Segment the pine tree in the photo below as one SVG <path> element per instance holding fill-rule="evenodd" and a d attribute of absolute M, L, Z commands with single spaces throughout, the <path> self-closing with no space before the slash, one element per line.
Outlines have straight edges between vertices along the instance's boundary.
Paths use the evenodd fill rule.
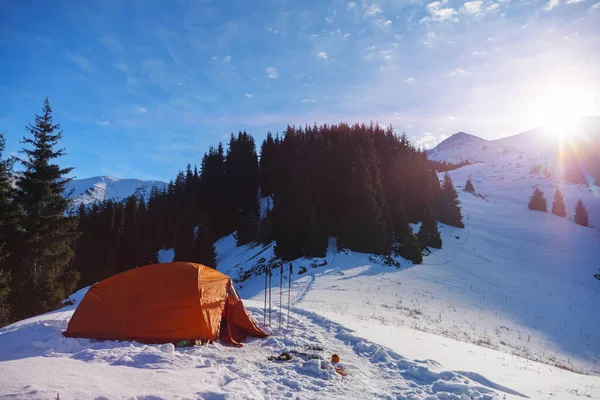
<path fill-rule="evenodd" d="M 444 179 L 441 192 L 439 196 L 438 204 L 437 217 L 440 222 L 453 226 L 461 228 L 464 228 L 464 226 L 461 213 L 460 202 L 458 198 L 458 194 L 455 189 L 450 175 L 446 172 Z"/>
<path fill-rule="evenodd" d="M 409 233 L 405 238 L 402 243 L 398 252 L 400 256 L 413 262 L 413 264 L 422 264 L 422 247 L 416 235 L 415 236 L 413 232 L 411 227 Z"/>
<path fill-rule="evenodd" d="M 552 207 L 552 212 L 553 214 L 558 216 L 565 217 L 566 215 L 566 209 L 563 195 L 562 194 L 558 187 L 557 187 L 555 192 L 554 199 Z"/>
<path fill-rule="evenodd" d="M 585 226 L 587 227 L 589 222 L 588 217 L 588 212 L 580 198 L 576 204 L 574 218 L 574 222 L 580 225 Z"/>
<path fill-rule="evenodd" d="M 475 189 L 470 179 L 468 179 L 464 188 L 465 193 L 466 192 L 473 193 L 475 192 Z"/>
<path fill-rule="evenodd" d="M 270 131 L 268 132 L 266 138 L 261 145 L 261 149 L 259 167 L 261 194 L 262 197 L 270 196 L 273 192 L 273 188 L 275 171 L 275 157 L 277 149 L 277 145 Z"/>
<path fill-rule="evenodd" d="M 0 327 L 10 322 L 11 318 L 11 307 L 9 299 L 11 278 L 9 267 L 4 263 L 8 260 L 9 252 L 9 240 L 15 232 L 16 215 L 12 200 L 14 193 L 10 179 L 10 174 L 12 170 L 12 161 L 9 159 L 4 160 L 2 159 L 5 148 L 5 141 L 4 136 L 0 133 Z"/>
<path fill-rule="evenodd" d="M 51 106 L 46 98 L 41 115 L 35 115 L 35 124 L 30 124 L 27 129 L 32 136 L 23 138 L 22 143 L 33 147 L 23 149 L 24 158 L 18 159 L 26 169 L 21 179 L 17 180 L 17 188 L 15 199 L 20 208 L 19 219 L 20 232 L 18 238 L 20 244 L 12 261 L 16 267 L 13 273 L 13 292 L 15 316 L 19 319 L 51 310 L 59 306 L 61 301 L 74 290 L 78 278 L 77 273 L 70 268 L 70 261 L 73 256 L 72 245 L 77 236 L 76 228 L 77 218 L 67 215 L 71 202 L 65 195 L 66 186 L 71 179 L 66 177 L 73 168 L 62 168 L 52 161 L 66 154 L 64 150 L 55 148 L 63 137 L 59 125 L 53 123 Z"/>
<path fill-rule="evenodd" d="M 0 268 L 0 327 L 4 326 L 11 322 L 12 318 L 11 306 L 10 301 L 11 285 L 11 278 L 10 271 L 5 271 Z"/>
<path fill-rule="evenodd" d="M 348 200 L 348 205 L 349 209 L 342 228 L 343 235 L 339 238 L 342 246 L 361 252 L 380 254 L 386 250 L 387 246 L 387 241 L 385 223 L 381 222 L 381 210 L 377 203 L 376 192 L 372 185 L 372 177 L 369 168 L 367 157 L 361 145 L 357 148 L 351 175 L 352 186 L 350 192 L 351 196 Z"/>
<path fill-rule="evenodd" d="M 546 199 L 545 199 L 542 191 L 537 187 L 536 187 L 528 205 L 528 208 L 531 210 L 546 212 L 547 212 L 547 203 Z"/>
<path fill-rule="evenodd" d="M 192 248 L 192 252 L 190 260 L 195 263 L 198 263 L 216 269 L 216 256 L 213 237 L 208 229 L 208 225 L 200 225 L 196 230 Z"/>
<path fill-rule="evenodd" d="M 127 198 L 125 202 L 123 223 L 118 245 L 118 253 L 117 272 L 123 272 L 143 265 L 138 264 L 137 248 L 138 242 L 138 221 L 138 200 L 135 195 L 132 195 Z"/>
<path fill-rule="evenodd" d="M 194 229 L 195 228 L 191 227 L 182 231 L 176 236 L 174 246 L 174 261 L 184 261 L 188 262 L 192 260 L 192 255 L 194 239 Z"/>
<path fill-rule="evenodd" d="M 442 249 L 442 241 L 438 227 L 430 208 L 426 206 L 424 213 L 424 217 L 417 236 L 422 247 L 428 246 L 433 248 Z"/>

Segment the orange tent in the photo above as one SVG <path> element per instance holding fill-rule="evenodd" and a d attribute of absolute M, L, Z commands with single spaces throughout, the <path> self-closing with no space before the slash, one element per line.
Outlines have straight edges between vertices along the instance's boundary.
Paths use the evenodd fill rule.
<path fill-rule="evenodd" d="M 92 286 L 83 298 L 70 321 L 64 336 L 114 340 L 133 340 L 144 343 L 165 343 L 183 340 L 200 340 L 204 342 L 214 341 L 218 338 L 223 342 L 237 344 L 248 336 L 265 337 L 266 335 L 248 314 L 233 285 L 230 277 L 203 265 L 185 262 L 168 263 L 151 265 L 131 270 L 115 275 Z"/>

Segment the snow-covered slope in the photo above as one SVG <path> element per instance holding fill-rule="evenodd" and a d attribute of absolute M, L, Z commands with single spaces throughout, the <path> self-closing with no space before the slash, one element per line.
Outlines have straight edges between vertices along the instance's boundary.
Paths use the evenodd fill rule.
<path fill-rule="evenodd" d="M 441 142 L 433 149 L 428 152 L 429 159 L 437 161 L 445 161 L 455 163 L 463 161 L 469 161 L 473 163 L 486 161 L 510 154 L 518 154 L 516 149 L 483 139 L 477 136 L 462 132 L 458 132 Z"/>
<path fill-rule="evenodd" d="M 297 308 L 290 312 L 289 324 L 274 329 L 268 339 L 249 339 L 243 348 L 228 347 L 218 343 L 177 349 L 170 345 L 145 345 L 133 342 L 95 341 L 67 338 L 61 335 L 86 289 L 73 295 L 74 305 L 0 329 L 0 399 L 55 399 L 58 395 L 63 399 L 311 399 L 462 399 L 497 399 L 520 396 L 518 392 L 491 381 L 475 372 L 445 370 L 433 360 L 411 360 L 392 350 L 355 335 L 351 330 L 314 313 Z M 305 353 L 285 362 L 268 361 L 267 357 L 291 351 Z M 263 319 L 262 303 L 247 301 L 248 309 L 260 323 Z M 332 354 L 339 354 L 346 377 L 339 375 L 329 360 Z M 273 320 L 280 316 L 275 312 Z"/>
<path fill-rule="evenodd" d="M 157 186 L 160 189 L 166 188 L 167 183 L 159 181 L 146 181 L 135 179 L 121 179 L 108 176 L 100 176 L 84 179 L 75 179 L 71 181 L 66 192 L 74 191 L 72 195 L 76 205 L 83 203 L 86 204 L 110 199 L 115 200 L 121 200 L 135 193 L 148 194 L 153 186 Z"/>

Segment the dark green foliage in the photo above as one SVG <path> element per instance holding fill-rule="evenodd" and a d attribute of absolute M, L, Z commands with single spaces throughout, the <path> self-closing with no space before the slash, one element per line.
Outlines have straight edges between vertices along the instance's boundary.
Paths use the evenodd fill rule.
<path fill-rule="evenodd" d="M 574 218 L 574 222 L 580 225 L 585 226 L 587 227 L 589 223 L 588 212 L 582 201 L 579 199 L 576 205 L 575 210 Z"/>
<path fill-rule="evenodd" d="M 458 194 L 455 189 L 450 175 L 446 172 L 443 182 L 441 191 L 439 196 L 436 216 L 439 221 L 445 224 L 461 228 L 464 228 Z"/>
<path fill-rule="evenodd" d="M 438 227 L 430 208 L 426 207 L 424 214 L 423 220 L 421 225 L 417 236 L 420 243 L 422 247 L 426 247 L 426 246 L 438 249 L 442 249 L 442 241 Z"/>
<path fill-rule="evenodd" d="M 216 239 L 214 237 L 206 225 L 200 225 L 195 231 L 195 236 L 193 241 L 192 252 L 190 261 L 208 266 L 212 268 L 216 268 L 216 258 L 215 249 L 213 244 Z"/>
<path fill-rule="evenodd" d="M 470 179 L 468 179 L 464 188 L 465 193 L 466 192 L 473 193 L 475 192 L 475 189 Z"/>
<path fill-rule="evenodd" d="M 192 258 L 194 239 L 194 228 L 190 227 L 191 228 L 179 232 L 175 239 L 174 246 L 174 257 L 173 261 L 183 261 L 190 262 Z"/>
<path fill-rule="evenodd" d="M 267 208 L 264 218 L 261 221 L 259 225 L 258 242 L 264 245 L 270 244 L 273 239 L 272 221 L 272 210 L 269 208 Z"/>
<path fill-rule="evenodd" d="M 225 160 L 225 179 L 222 183 L 226 189 L 225 205 L 226 209 L 225 217 L 225 233 L 237 232 L 237 246 L 243 245 L 257 240 L 259 216 L 258 186 L 259 182 L 258 159 L 254 139 L 245 132 L 239 132 L 237 136 L 231 135 L 229 146 Z"/>
<path fill-rule="evenodd" d="M 0 327 L 7 324 L 11 321 L 11 305 L 9 296 L 11 283 L 9 265 L 6 263 L 9 258 L 9 244 L 15 233 L 17 214 L 12 200 L 14 196 L 14 191 L 11 185 L 10 178 L 10 174 L 12 170 L 12 161 L 9 159 L 3 160 L 3 154 L 5 147 L 5 141 L 4 136 L 0 133 Z"/>
<path fill-rule="evenodd" d="M 338 237 L 340 246 L 367 253 L 381 254 L 387 249 L 386 225 L 382 220 L 382 211 L 377 202 L 377 194 L 373 184 L 373 178 L 369 166 L 369 161 L 361 145 L 357 149 L 351 175 L 351 186 L 350 195 L 347 199 L 346 204 L 347 210 L 346 217 L 342 222 L 340 232 Z"/>
<path fill-rule="evenodd" d="M 562 194 L 558 187 L 557 187 L 555 192 L 554 199 L 552 207 L 552 213 L 559 216 L 564 217 L 566 216 L 566 209 L 563 195 Z"/>
<path fill-rule="evenodd" d="M 11 279 L 10 272 L 7 272 L 0 268 L 0 327 L 1 327 L 11 322 L 12 317 L 11 308 L 10 297 L 9 297 L 11 290 Z"/>
<path fill-rule="evenodd" d="M 272 195 L 275 176 L 276 174 L 276 164 L 275 160 L 277 151 L 278 141 L 274 140 L 271 132 L 268 132 L 267 137 L 262 143 L 261 150 L 259 168 L 259 176 L 261 192 L 261 197 L 266 197 Z"/>
<path fill-rule="evenodd" d="M 542 191 L 537 187 L 536 187 L 528 205 L 528 208 L 531 210 L 546 212 L 547 212 L 547 202 L 544 196 Z"/>
<path fill-rule="evenodd" d="M 399 248 L 398 254 L 402 257 L 413 262 L 413 264 L 422 264 L 422 247 L 417 236 L 413 232 L 411 228 L 408 234 L 405 238 Z"/>
<path fill-rule="evenodd" d="M 62 168 L 53 161 L 66 154 L 63 149 L 55 149 L 62 137 L 59 125 L 53 123 L 50 105 L 46 98 L 41 115 L 35 115 L 35 123 L 28 126 L 29 136 L 23 138 L 22 143 L 31 147 L 23 149 L 24 156 L 18 159 L 25 168 L 22 178 L 18 180 L 15 201 L 19 208 L 18 226 L 19 230 L 15 237 L 18 242 L 13 251 L 11 259 L 13 282 L 12 294 L 14 315 L 19 319 L 51 310 L 59 306 L 62 300 L 74 290 L 79 275 L 70 268 L 70 262 L 73 255 L 72 245 L 77 236 L 76 228 L 77 222 L 75 217 L 66 215 L 70 205 L 65 192 L 66 185 L 72 179 L 67 177 L 73 168 Z"/>

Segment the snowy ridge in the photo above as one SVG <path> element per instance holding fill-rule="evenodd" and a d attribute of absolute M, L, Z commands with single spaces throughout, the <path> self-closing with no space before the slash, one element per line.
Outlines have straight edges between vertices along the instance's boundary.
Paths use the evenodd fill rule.
<path fill-rule="evenodd" d="M 518 154 L 519 151 L 511 147 L 507 147 L 497 143 L 463 132 L 458 132 L 441 142 L 433 149 L 427 152 L 429 159 L 437 161 L 444 161 L 456 163 L 463 161 L 469 161 L 473 163 L 487 161 L 511 154 Z"/>
<path fill-rule="evenodd" d="M 113 200 L 120 201 L 134 194 L 138 193 L 148 196 L 152 187 L 156 185 L 159 189 L 163 189 L 168 185 L 164 182 L 158 181 L 146 181 L 135 179 L 121 179 L 108 176 L 100 176 L 84 179 L 75 179 L 68 184 L 67 193 L 72 191 L 72 196 L 76 205 L 82 204 L 89 204 L 105 200 Z"/>

